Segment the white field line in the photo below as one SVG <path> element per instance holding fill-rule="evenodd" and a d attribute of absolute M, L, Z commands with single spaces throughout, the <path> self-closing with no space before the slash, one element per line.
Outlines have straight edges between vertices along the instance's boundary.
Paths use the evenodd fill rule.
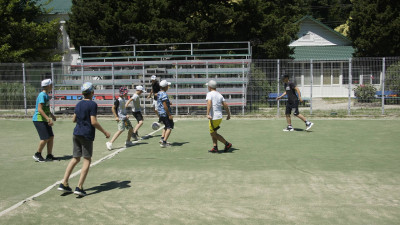
<path fill-rule="evenodd" d="M 0 212 L 0 217 L 8 213 L 22 205 L 27 202 L 33 200 L 38 197 L 48 192 L 58 185 L 63 181 L 61 180 L 60 180 L 49 186 L 43 190 L 25 199 L 6 209 Z M 90 165 L 90 167 L 92 167 L 98 164 L 103 161 L 110 159 L 119 153 L 127 149 L 125 148 L 127 147 L 123 147 L 119 149 L 118 149 L 112 153 L 98 160 Z M 159 129 L 152 132 L 144 136 L 145 137 L 146 137 L 150 136 L 164 128 L 162 125 Z M 70 178 L 72 178 L 80 174 L 81 173 L 81 169 L 75 172 L 76 173 L 71 174 Z M 133 141 L 133 143 L 137 143 L 144 139 L 142 138 L 137 141 Z M 176 122 L 178 121 L 173 121 Z"/>

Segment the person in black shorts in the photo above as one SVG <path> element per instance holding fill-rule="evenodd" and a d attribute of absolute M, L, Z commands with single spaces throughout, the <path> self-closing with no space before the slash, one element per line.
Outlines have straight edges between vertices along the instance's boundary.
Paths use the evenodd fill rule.
<path fill-rule="evenodd" d="M 159 118 L 158 122 L 161 123 L 160 116 L 159 116 L 157 103 L 158 95 L 157 95 L 160 90 L 160 84 L 155 75 L 152 75 L 151 78 L 151 87 L 152 87 L 150 92 L 147 98 L 151 98 L 153 95 L 153 102 L 152 106 L 155 113 L 158 117 Z"/>
<path fill-rule="evenodd" d="M 137 124 L 134 128 L 133 131 L 132 138 L 136 141 L 140 138 L 138 132 L 139 128 L 143 125 L 143 116 L 141 112 L 140 97 L 143 94 L 141 93 L 146 93 L 146 92 L 143 87 L 143 86 L 138 85 L 137 87 L 136 85 L 136 92 L 126 103 L 125 107 L 127 108 L 132 101 L 132 113 L 136 120 L 137 120 Z"/>
<path fill-rule="evenodd" d="M 299 102 L 303 102 L 300 91 L 298 87 L 296 87 L 295 83 L 289 81 L 289 75 L 284 75 L 283 78 L 284 85 L 285 91 L 282 95 L 276 98 L 276 100 L 279 100 L 286 95 L 287 95 L 288 99 L 286 107 L 286 111 L 285 113 L 288 126 L 282 131 L 292 131 L 294 130 L 291 123 L 291 114 L 294 109 L 294 115 L 303 121 L 306 125 L 306 130 L 309 130 L 313 125 L 313 123 L 308 121 L 307 120 L 303 115 L 299 113 L 299 111 L 298 106 Z"/>

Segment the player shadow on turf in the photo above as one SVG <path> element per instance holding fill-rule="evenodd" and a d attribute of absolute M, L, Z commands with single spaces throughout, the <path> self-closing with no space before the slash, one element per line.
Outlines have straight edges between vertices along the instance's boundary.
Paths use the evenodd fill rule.
<path fill-rule="evenodd" d="M 157 137 L 161 137 L 161 135 L 144 135 L 146 136 L 142 136 L 141 139 L 145 140 Z"/>
<path fill-rule="evenodd" d="M 181 146 L 190 142 L 174 142 L 170 144 L 172 145 L 170 146 Z"/>
<path fill-rule="evenodd" d="M 68 160 L 72 159 L 73 156 L 71 155 L 65 155 L 61 157 L 57 157 L 57 160 L 60 161 Z"/>
<path fill-rule="evenodd" d="M 88 189 L 84 190 L 88 192 L 87 196 L 100 193 L 102 192 L 109 191 L 115 189 L 122 189 L 131 187 L 129 184 L 132 182 L 130 181 L 120 181 L 122 182 L 116 181 L 112 181 L 104 183 L 103 183 L 98 186 L 92 187 Z M 92 191 L 94 192 L 89 192 Z"/>
<path fill-rule="evenodd" d="M 299 128 L 294 128 L 294 131 L 302 131 L 313 132 L 311 130 L 307 130 Z"/>
<path fill-rule="evenodd" d="M 227 152 L 223 151 L 223 150 L 219 152 L 222 153 L 234 153 L 234 151 L 241 150 L 233 147 L 231 147 Z"/>

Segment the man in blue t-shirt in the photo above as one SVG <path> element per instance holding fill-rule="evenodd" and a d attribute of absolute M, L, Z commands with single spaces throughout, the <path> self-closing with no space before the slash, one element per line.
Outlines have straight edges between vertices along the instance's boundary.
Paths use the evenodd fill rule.
<path fill-rule="evenodd" d="M 72 192 L 72 190 L 69 186 L 68 181 L 71 174 L 74 168 L 79 162 L 82 156 L 84 159 L 82 170 L 79 181 L 74 193 L 80 196 L 85 196 L 86 194 L 83 188 L 83 184 L 86 178 L 90 165 L 93 152 L 93 142 L 95 138 L 95 128 L 100 131 L 108 138 L 110 137 L 110 133 L 103 129 L 97 120 L 97 104 L 92 100 L 94 93 L 93 85 L 89 82 L 85 82 L 81 88 L 84 99 L 77 104 L 75 108 L 75 112 L 72 119 L 76 126 L 73 132 L 73 157 L 67 167 L 64 177 L 63 182 L 59 185 L 58 190 L 65 192 Z"/>
<path fill-rule="evenodd" d="M 54 136 L 52 128 L 54 124 L 53 122 L 56 121 L 56 117 L 50 112 L 50 99 L 49 94 L 52 89 L 52 83 L 51 79 L 46 79 L 41 82 L 42 90 L 39 94 L 36 100 L 36 105 L 34 114 L 32 120 L 40 138 L 40 140 L 37 152 L 33 155 L 33 159 L 38 162 L 52 161 L 58 159 L 53 156 L 52 152 L 54 141 Z M 47 153 L 46 160 L 42 157 L 41 152 L 47 144 Z"/>
<path fill-rule="evenodd" d="M 170 105 L 171 105 L 170 101 L 166 92 L 168 90 L 169 86 L 172 83 L 165 81 L 167 80 L 164 80 L 160 82 L 160 87 L 161 89 L 158 93 L 157 105 L 160 118 L 161 122 L 163 122 L 165 126 L 161 136 L 160 145 L 163 148 L 168 147 L 171 145 L 167 141 L 169 137 L 174 126 L 173 118 Z"/>

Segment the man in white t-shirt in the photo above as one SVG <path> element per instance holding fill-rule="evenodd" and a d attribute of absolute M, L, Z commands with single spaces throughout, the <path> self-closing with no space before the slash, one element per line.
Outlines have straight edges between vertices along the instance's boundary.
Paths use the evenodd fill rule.
<path fill-rule="evenodd" d="M 211 80 L 206 84 L 208 87 L 208 92 L 206 97 L 207 105 L 207 117 L 209 120 L 209 129 L 213 144 L 213 148 L 208 152 L 215 153 L 219 153 L 217 144 L 219 140 L 221 142 L 225 145 L 224 152 L 228 152 L 232 145 L 232 144 L 226 141 L 223 136 L 222 136 L 216 132 L 220 127 L 221 122 L 223 117 L 222 112 L 222 107 L 224 107 L 227 113 L 227 120 L 231 119 L 230 118 L 230 111 L 228 106 L 223 96 L 216 90 L 217 84 L 215 80 Z"/>
<path fill-rule="evenodd" d="M 134 128 L 133 131 L 132 138 L 137 141 L 140 138 L 138 132 L 139 128 L 143 125 L 143 116 L 141 112 L 140 97 L 141 94 L 146 92 L 143 87 L 143 86 L 138 85 L 137 87 L 136 85 L 136 93 L 127 101 L 125 106 L 126 106 L 127 108 L 132 101 L 132 113 L 136 120 L 137 120 L 137 124 Z"/>

